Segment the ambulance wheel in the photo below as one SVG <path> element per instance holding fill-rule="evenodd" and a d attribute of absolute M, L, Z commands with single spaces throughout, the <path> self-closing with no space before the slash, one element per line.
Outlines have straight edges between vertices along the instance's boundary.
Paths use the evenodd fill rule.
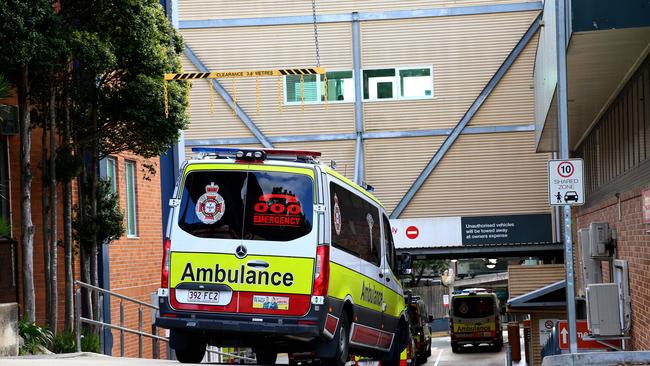
<path fill-rule="evenodd" d="M 406 325 L 400 325 L 398 331 L 398 336 L 395 338 L 387 355 L 382 358 L 381 363 L 382 366 L 399 366 L 401 354 L 411 341 L 408 333 L 409 331 Z"/>
<path fill-rule="evenodd" d="M 272 350 L 266 349 L 254 349 L 254 351 L 256 358 L 256 363 L 259 365 L 275 365 L 277 357 L 277 352 Z"/>
<path fill-rule="evenodd" d="M 207 346 L 206 342 L 198 341 L 198 340 L 187 348 L 181 348 L 175 349 L 176 359 L 182 363 L 199 363 L 203 360 Z"/>
<path fill-rule="evenodd" d="M 451 343 L 451 348 L 453 353 L 458 353 L 460 352 L 460 348 L 458 344 L 454 342 Z"/>
<path fill-rule="evenodd" d="M 349 331 L 350 327 L 350 322 L 349 322 L 347 313 L 344 310 L 340 318 L 339 323 L 340 325 L 336 332 L 334 339 L 336 342 L 336 355 L 332 358 L 325 358 L 321 360 L 323 365 L 334 366 L 344 366 L 348 360 L 349 348 L 349 339 L 350 335 Z"/>
<path fill-rule="evenodd" d="M 432 356 L 432 343 L 430 338 L 427 345 L 426 357 L 428 357 Z"/>

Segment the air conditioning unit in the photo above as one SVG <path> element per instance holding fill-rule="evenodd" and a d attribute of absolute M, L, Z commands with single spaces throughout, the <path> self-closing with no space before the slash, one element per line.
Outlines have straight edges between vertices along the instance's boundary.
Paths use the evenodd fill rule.
<path fill-rule="evenodd" d="M 587 306 L 587 320 L 588 328 L 591 334 L 596 337 L 611 336 L 619 336 L 623 333 L 620 320 L 620 314 L 618 288 L 615 283 L 605 283 L 603 284 L 592 284 L 587 286 L 586 294 Z"/>
<path fill-rule="evenodd" d="M 609 241 L 609 230 L 607 222 L 591 222 L 589 230 L 590 252 L 591 258 L 599 258 L 604 259 L 609 258 L 610 253 L 607 247 Z"/>
<path fill-rule="evenodd" d="M 580 248 L 580 261 L 582 269 L 582 280 L 581 293 L 584 294 L 588 285 L 602 282 L 602 278 L 601 261 L 596 259 L 592 258 L 590 244 L 590 229 L 580 229 L 578 232 L 578 236 Z"/>

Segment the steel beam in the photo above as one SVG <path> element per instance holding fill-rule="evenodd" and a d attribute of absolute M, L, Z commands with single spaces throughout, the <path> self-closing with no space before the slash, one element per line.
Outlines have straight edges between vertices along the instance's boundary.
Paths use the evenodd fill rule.
<path fill-rule="evenodd" d="M 354 80 L 355 98 L 355 128 L 356 138 L 354 168 L 354 182 L 360 185 L 364 179 L 364 172 L 363 135 L 363 101 L 362 90 L 363 90 L 361 70 L 361 58 L 360 47 L 361 49 L 359 14 L 355 11 L 352 15 L 352 33 Z"/>
<path fill-rule="evenodd" d="M 357 140 L 357 133 L 341 133 L 338 134 L 298 135 L 278 136 L 270 136 L 266 138 L 272 143 L 312 142 L 329 141 Z M 433 129 L 429 130 L 386 131 L 372 132 L 363 132 L 361 135 L 364 140 L 369 139 L 399 138 L 406 137 L 447 136 L 451 134 L 452 129 Z M 463 130 L 461 134 L 509 133 L 516 132 L 532 132 L 535 128 L 535 124 L 523 124 L 521 125 L 487 126 L 475 127 L 468 127 Z M 249 144 L 259 143 L 258 139 L 253 137 L 243 137 L 241 138 L 205 139 L 191 139 L 185 140 L 185 144 L 189 147 L 196 146 L 213 146 L 226 145 Z"/>
<path fill-rule="evenodd" d="M 229 93 L 225 89 L 216 79 L 209 79 L 213 87 L 231 109 L 232 109 L 234 104 L 236 114 L 239 118 L 253 134 L 256 138 L 257 142 L 261 143 L 264 147 L 271 148 L 273 147 L 273 145 L 255 124 L 247 114 L 238 104 L 234 103 L 233 99 Z M 185 47 L 185 54 L 196 68 L 201 72 L 210 72 L 207 68 L 191 49 L 187 44 Z"/>
<path fill-rule="evenodd" d="M 481 106 L 493 91 L 532 38 L 540 26 L 541 14 L 539 14 L 496 72 L 492 77 L 461 119 L 424 169 L 420 174 L 390 215 L 391 218 L 398 218 L 423 184 L 451 147 L 474 116 Z"/>
<path fill-rule="evenodd" d="M 435 17 L 469 15 L 515 12 L 542 10 L 542 2 L 527 2 L 508 4 L 435 8 L 424 9 L 358 13 L 359 21 L 387 20 L 409 19 Z M 220 19 L 186 20 L 179 22 L 180 29 L 221 28 L 238 27 L 313 24 L 313 15 L 304 15 L 302 16 L 290 16 Z M 353 21 L 353 14 L 327 14 L 317 16 L 317 23 L 326 23 L 349 22 Z"/>
<path fill-rule="evenodd" d="M 524 244 L 502 245 L 472 245 L 425 248 L 396 248 L 397 254 L 407 252 L 414 256 L 424 255 L 430 259 L 434 258 L 439 259 L 476 258 L 496 257 L 540 255 L 542 253 L 547 256 L 562 256 L 562 243 L 547 243 L 545 244 Z"/>

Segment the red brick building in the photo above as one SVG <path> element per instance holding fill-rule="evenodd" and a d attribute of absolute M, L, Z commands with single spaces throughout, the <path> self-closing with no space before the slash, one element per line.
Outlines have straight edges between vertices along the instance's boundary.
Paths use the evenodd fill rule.
<path fill-rule="evenodd" d="M 147 303 L 152 303 L 151 295 L 159 287 L 162 246 L 162 215 L 159 158 L 145 159 L 132 154 L 125 153 L 102 160 L 100 176 L 111 181 L 119 197 L 120 206 L 124 214 L 126 231 L 121 239 L 112 242 L 100 251 L 100 286 Z M 3 263 L 0 284 L 0 298 L 2 302 L 18 301 L 22 305 L 21 245 L 20 176 L 20 137 L 12 131 L 4 131 L 5 135 L 0 135 L 0 204 L 0 216 L 11 223 L 10 237 L 17 241 L 12 252 L 7 245 L 0 248 L 0 263 Z M 38 324 L 45 323 L 45 290 L 41 201 L 43 184 L 41 176 L 42 131 L 34 128 L 32 136 L 32 151 L 31 156 L 33 172 L 32 193 L 32 219 L 35 227 L 34 244 L 34 277 L 36 297 L 36 319 Z M 58 257 L 58 330 L 64 329 L 64 257 L 63 248 L 59 248 Z M 125 303 L 125 327 L 138 330 L 138 307 Z M 120 305 L 118 299 L 112 298 L 110 302 L 110 311 L 104 311 L 104 319 L 111 319 L 113 324 L 120 324 Z M 125 356 L 138 357 L 138 338 L 127 333 L 125 337 Z M 107 348 L 104 352 L 120 355 L 120 333 L 114 330 L 112 343 L 109 336 L 104 337 Z M 63 240 L 62 193 L 58 186 L 58 237 Z M 151 332 L 152 317 L 149 308 L 143 308 L 143 331 Z M 152 342 L 144 337 L 143 357 L 153 357 Z M 74 279 L 80 279 L 79 258 L 77 254 L 74 258 Z M 74 189 L 73 202 L 76 203 L 76 189 Z M 155 174 L 149 170 L 149 166 L 154 166 Z M 166 348 L 161 346 L 163 357 Z"/>
<path fill-rule="evenodd" d="M 568 122 L 570 155 L 584 160 L 585 204 L 572 210 L 573 227 L 574 257 L 578 297 L 583 297 L 581 259 L 578 230 L 588 228 L 593 222 L 606 222 L 610 230 L 608 234 L 616 233 L 616 249 L 611 251 L 609 260 L 618 260 L 619 266 L 627 264 L 630 280 L 611 278 L 607 259 L 600 262 L 603 283 L 618 283 L 620 296 L 622 287 L 629 286 L 631 328 L 625 350 L 650 350 L 650 334 L 646 331 L 650 322 L 650 290 L 647 283 L 650 273 L 650 14 L 647 4 L 633 1 L 616 3 L 572 0 L 566 26 L 568 33 L 567 44 Z M 555 43 L 555 2 L 546 2 L 544 12 L 545 27 L 538 46 L 535 70 L 535 87 L 537 151 L 557 151 L 558 144 Z M 627 302 L 619 298 L 621 325 L 625 328 L 630 322 L 625 319 Z"/>

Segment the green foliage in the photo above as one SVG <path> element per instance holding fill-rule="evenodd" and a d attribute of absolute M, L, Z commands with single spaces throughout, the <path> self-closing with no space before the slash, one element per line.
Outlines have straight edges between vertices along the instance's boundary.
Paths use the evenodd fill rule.
<path fill-rule="evenodd" d="M 20 354 L 34 354 L 39 353 L 39 346 L 47 348 L 51 343 L 53 339 L 53 334 L 49 329 L 39 326 L 25 318 L 18 321 L 19 335 L 23 338 L 24 342 L 20 349 Z"/>
<path fill-rule="evenodd" d="M 60 354 L 61 353 L 72 353 L 76 352 L 76 336 L 74 332 L 65 331 L 54 336 L 52 340 L 52 345 L 50 350 L 54 353 Z"/>
<path fill-rule="evenodd" d="M 0 217 L 0 236 L 9 236 L 9 235 L 11 231 L 11 227 L 8 219 L 4 218 L 5 217 Z M 1 196 L 0 199 L 3 199 Z"/>
<path fill-rule="evenodd" d="M 19 0 L 2 0 L 0 4 L 0 45 L 2 45 L 2 52 L 0 52 L 0 63 L 8 76 L 14 75 L 22 66 L 33 64 L 35 60 L 48 51 L 48 41 L 45 33 L 51 28 L 51 22 L 55 14 L 51 0 L 33 0 L 29 1 Z"/>
<path fill-rule="evenodd" d="M 66 145 L 59 148 L 57 152 L 56 169 L 56 175 L 57 181 L 66 183 L 71 181 L 80 174 L 83 164 L 83 160 L 78 156 L 73 154 L 70 146 Z"/>
<path fill-rule="evenodd" d="M 2 99 L 7 98 L 11 96 L 11 86 L 10 84 L 4 75 L 0 74 L 0 99 Z"/>
<path fill-rule="evenodd" d="M 110 184 L 105 181 L 100 181 L 98 198 L 97 215 L 95 219 L 89 216 L 84 217 L 83 223 L 80 219 L 81 214 L 78 206 L 75 208 L 76 214 L 73 223 L 73 230 L 76 238 L 82 246 L 90 247 L 93 243 L 95 236 L 98 243 L 109 242 L 119 239 L 124 233 L 123 214 L 120 209 L 117 195 L 111 191 Z M 88 202 L 84 212 L 91 212 L 90 203 Z M 84 190 L 91 189 L 85 185 Z"/>
<path fill-rule="evenodd" d="M 100 353 L 100 340 L 99 335 L 88 331 L 84 331 L 81 338 L 81 348 L 83 352 L 89 352 Z"/>
<path fill-rule="evenodd" d="M 70 47 L 76 66 L 72 82 L 71 97 L 75 101 L 73 111 L 74 129 L 79 148 L 91 150 L 97 141 L 101 157 L 125 151 L 130 151 L 146 158 L 161 155 L 178 138 L 179 130 L 185 128 L 188 122 L 185 112 L 187 100 L 185 86 L 175 82 L 169 84 L 169 118 L 164 113 L 163 73 L 180 70 L 180 54 L 183 50 L 182 40 L 175 30 L 170 31 L 170 27 L 158 0 L 125 0 L 108 2 L 80 0 L 62 0 L 62 15 L 69 27 Z M 97 130 L 91 122 L 98 120 Z M 170 53 L 172 42 L 174 46 Z"/>
<path fill-rule="evenodd" d="M 411 285 L 413 287 L 417 287 L 420 283 L 421 280 L 424 275 L 440 276 L 444 270 L 448 269 L 448 262 L 443 260 L 430 260 L 414 260 L 413 265 Z"/>

